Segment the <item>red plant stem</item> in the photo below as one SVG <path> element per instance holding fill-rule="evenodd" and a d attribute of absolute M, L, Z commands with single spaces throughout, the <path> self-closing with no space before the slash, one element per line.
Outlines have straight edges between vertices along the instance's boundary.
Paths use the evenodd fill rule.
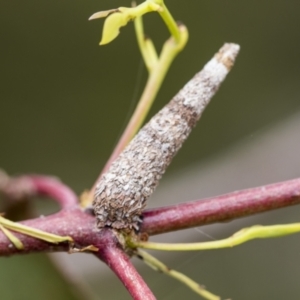
<path fill-rule="evenodd" d="M 64 210 L 52 215 L 24 221 L 20 222 L 22 224 L 54 234 L 64 236 L 71 236 L 75 242 L 75 246 L 82 247 L 98 243 L 99 245 L 99 235 L 94 231 L 95 227 L 95 217 L 83 212 L 78 208 L 74 209 Z M 3 233 L 0 230 L 0 256 L 6 256 L 14 254 L 19 254 L 37 252 L 69 251 L 69 247 L 68 243 L 61 243 L 56 245 L 15 232 L 12 233 L 21 240 L 24 246 L 23 250 L 16 249 Z"/>
<path fill-rule="evenodd" d="M 193 201 L 165 207 L 146 210 L 143 214 L 143 222 L 141 226 L 141 231 L 146 233 L 152 235 L 203 225 L 230 220 L 288 206 L 294 205 L 300 203 L 300 178 L 292 180 L 269 185 L 235 192 L 223 195 L 202 200 Z"/>
<path fill-rule="evenodd" d="M 35 188 L 38 195 L 44 195 L 52 198 L 56 200 L 60 205 L 62 209 L 68 209 L 78 205 L 78 199 L 77 195 L 73 191 L 73 190 L 58 180 L 54 178 L 43 176 L 31 176 L 31 181 Z"/>
<path fill-rule="evenodd" d="M 132 264 L 129 257 L 125 253 L 118 245 L 116 240 L 111 229 L 103 229 L 101 232 L 101 244 L 105 243 L 105 247 L 99 247 L 99 251 L 96 255 L 107 264 L 110 268 L 118 277 L 130 294 L 134 300 L 155 300 L 155 297 L 143 279 Z"/>
<path fill-rule="evenodd" d="M 245 216 L 249 216 L 254 214 L 297 204 L 300 204 L 300 178 L 292 180 L 265 186 L 231 193 L 207 199 L 183 203 L 176 205 L 148 210 L 143 213 L 144 220 L 141 226 L 141 231 L 151 235 L 219 222 L 231 220 Z M 78 247 L 82 247 L 90 245 L 98 245 L 101 241 L 101 236 L 96 233 L 95 222 L 95 217 L 85 213 L 79 208 L 64 210 L 58 213 L 45 217 L 24 221 L 19 223 L 35 228 L 59 235 L 72 237 Z M 5 235 L 0 230 L 0 256 L 24 253 L 48 251 L 68 251 L 69 246 L 63 243 L 58 245 L 54 245 L 19 233 L 13 233 L 24 243 L 24 250 L 18 250 L 13 247 Z"/>
<path fill-rule="evenodd" d="M 93 245 L 99 248 L 99 252 L 95 255 L 106 263 L 120 279 L 134 299 L 139 300 L 152 300 L 156 299 L 149 288 L 138 273 L 123 250 L 118 246 L 118 242 L 111 229 L 95 230 L 95 217 L 83 212 L 79 209 L 69 209 L 47 217 L 19 222 L 22 224 L 29 226 L 55 234 L 65 236 L 71 236 L 75 243 L 75 247 L 81 248 L 86 246 Z M 8 256 L 14 254 L 22 254 L 36 252 L 46 252 L 62 251 L 66 252 L 70 250 L 68 243 L 61 243 L 58 245 L 51 244 L 25 235 L 14 232 L 14 235 L 20 239 L 24 246 L 23 250 L 17 250 L 0 230 L 0 256 Z"/>
<path fill-rule="evenodd" d="M 231 220 L 239 217 L 248 216 L 253 214 L 300 203 L 300 178 L 257 188 L 255 188 L 236 192 L 204 200 L 199 200 L 161 208 L 153 209 L 144 212 L 144 221 L 141 227 L 142 231 L 150 235 L 212 223 Z M 62 236 L 72 236 L 75 246 L 79 248 L 94 245 L 99 249 L 96 256 L 106 263 L 120 279 L 135 300 L 151 300 L 156 298 L 131 263 L 128 257 L 122 249 L 112 229 L 106 228 L 98 231 L 95 227 L 95 217 L 84 212 L 77 206 L 46 217 L 24 221 L 19 223 Z M 70 246 L 68 243 L 52 244 L 18 233 L 14 233 L 24 245 L 24 250 L 17 250 L 0 230 L 0 256 L 36 252 L 68 251 Z"/>
<path fill-rule="evenodd" d="M 61 209 L 68 209 L 78 205 L 78 199 L 77 195 L 73 191 L 73 190 L 54 177 L 37 175 L 26 175 L 18 177 L 6 177 L 6 182 L 1 185 L 1 191 L 9 198 L 13 200 L 18 200 L 39 195 L 46 196 L 52 198 L 57 201 L 60 205 Z"/>

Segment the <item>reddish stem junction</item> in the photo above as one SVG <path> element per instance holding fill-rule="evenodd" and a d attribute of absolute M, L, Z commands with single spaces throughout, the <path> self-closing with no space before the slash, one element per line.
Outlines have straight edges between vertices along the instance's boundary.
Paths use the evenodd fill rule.
<path fill-rule="evenodd" d="M 22 224 L 51 233 L 64 236 L 70 236 L 74 239 L 76 247 L 80 248 L 90 245 L 96 246 L 99 250 L 94 254 L 108 265 L 120 279 L 134 299 L 156 299 L 132 264 L 120 245 L 115 231 L 108 228 L 97 230 L 95 217 L 83 211 L 79 206 L 71 189 L 55 179 L 43 176 L 23 176 L 18 178 L 11 179 L 9 183 L 1 188 L 2 192 L 7 195 L 12 195 L 13 190 L 18 191 L 18 198 L 24 196 L 28 197 L 39 194 L 51 196 L 61 204 L 62 210 L 55 214 L 21 222 Z M 300 203 L 300 178 L 288 181 L 251 189 L 239 191 L 207 199 L 193 201 L 165 207 L 146 210 L 143 214 L 143 222 L 141 228 L 141 232 L 151 235 L 193 227 L 212 223 L 226 221 Z M 13 233 L 23 242 L 24 250 L 17 250 L 2 232 L 0 232 L 0 256 L 7 256 L 15 254 L 38 252 L 69 251 L 69 245 L 65 243 L 55 245 L 18 233 Z"/>

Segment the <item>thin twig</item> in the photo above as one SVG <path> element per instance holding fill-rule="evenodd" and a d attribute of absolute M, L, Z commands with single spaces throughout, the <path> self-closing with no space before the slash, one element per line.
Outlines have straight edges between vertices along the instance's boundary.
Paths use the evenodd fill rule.
<path fill-rule="evenodd" d="M 95 232 L 95 218 L 88 214 L 81 211 L 78 207 L 77 209 L 64 210 L 58 213 L 48 216 L 20 222 L 22 224 L 37 229 L 57 235 L 64 236 L 71 236 L 73 239 L 77 247 L 83 247 L 91 245 L 98 241 L 99 237 Z M 14 232 L 14 235 L 21 241 L 24 246 L 22 250 L 19 250 L 14 247 L 9 239 L 0 231 L 0 256 L 6 256 L 16 254 L 38 252 L 46 252 L 61 251 L 68 252 L 70 247 L 68 243 L 62 243 L 55 245 L 20 233 Z"/>
<path fill-rule="evenodd" d="M 231 248 L 254 239 L 261 239 L 281 237 L 293 234 L 300 232 L 300 223 L 292 223 L 290 224 L 281 224 L 266 226 L 259 225 L 255 225 L 251 227 L 241 229 L 228 238 L 220 240 L 204 242 L 194 243 L 167 243 L 145 242 L 139 242 L 133 243 L 133 247 L 142 248 L 155 250 L 170 251 L 193 251 L 206 250 L 226 248 Z"/>
<path fill-rule="evenodd" d="M 141 258 L 144 262 L 152 268 L 165 274 L 181 282 L 192 290 L 199 295 L 208 300 L 220 300 L 220 297 L 211 293 L 202 286 L 184 274 L 170 268 L 157 259 L 153 256 L 146 252 L 141 250 L 138 250 L 137 255 L 137 257 Z"/>
<path fill-rule="evenodd" d="M 300 178 L 292 180 L 273 184 L 255 188 L 248 189 L 206 199 L 182 203 L 165 207 L 150 209 L 143 212 L 143 222 L 141 226 L 141 231 L 151 235 L 159 234 L 182 229 L 219 222 L 227 221 L 242 217 L 293 205 L 300 204 Z"/>
<path fill-rule="evenodd" d="M 71 188 L 64 184 L 56 178 L 54 177 L 38 175 L 27 175 L 16 177 L 8 177 L 5 173 L 1 171 L 0 176 L 0 192 L 7 196 L 9 198 L 15 201 L 19 201 L 26 198 L 29 198 L 40 195 L 49 197 L 53 199 L 60 204 L 61 209 L 68 209 L 78 205 L 78 198 Z"/>
<path fill-rule="evenodd" d="M 207 199 L 194 201 L 148 210 L 143 213 L 144 218 L 140 231 L 153 235 L 208 224 L 232 220 L 238 218 L 293 205 L 300 204 L 300 178 L 292 180 L 231 193 Z M 99 242 L 99 235 L 95 233 L 95 217 L 83 212 L 79 208 L 60 212 L 49 216 L 20 222 L 22 224 L 48 232 L 59 235 L 69 235 L 74 239 L 75 243 L 81 246 L 86 246 L 94 244 L 94 239 Z M 68 244 L 53 245 L 18 233 L 14 233 L 21 241 L 24 245 L 24 250 L 20 251 L 12 247 L 11 243 L 4 234 L 0 231 L 0 256 L 20 253 L 24 253 L 48 251 L 68 251 Z"/>
<path fill-rule="evenodd" d="M 96 255 L 108 265 L 113 272 L 117 275 L 128 291 L 131 295 L 134 300 L 155 300 L 155 297 L 143 279 L 132 264 L 129 258 L 122 249 L 118 247 L 116 239 L 113 234 L 111 229 L 103 229 L 101 232 L 101 245 L 105 244 L 105 247 L 99 247 L 99 251 Z M 94 246 L 98 246 L 97 244 Z"/>
<path fill-rule="evenodd" d="M 78 205 L 78 198 L 71 188 L 64 184 L 56 178 L 43 176 L 33 176 L 30 178 L 35 188 L 38 195 L 44 195 L 52 198 L 57 201 L 60 205 L 62 209 L 68 209 Z"/>
<path fill-rule="evenodd" d="M 153 65 L 146 84 L 138 104 L 131 118 L 115 148 L 101 173 L 94 184 L 89 193 L 89 198 L 93 199 L 96 187 L 103 174 L 108 171 L 112 164 L 132 139 L 144 121 L 153 103 L 168 70 L 173 60 L 186 44 L 188 37 L 187 29 L 183 24 L 178 27 L 181 34 L 181 43 L 175 42 L 173 38 L 169 38 L 165 43 L 159 57 L 156 62 L 155 52 L 149 57 L 155 64 Z M 150 45 L 150 39 L 144 44 L 149 46 L 152 51 L 156 51 Z M 142 48 L 140 52 L 143 52 Z"/>

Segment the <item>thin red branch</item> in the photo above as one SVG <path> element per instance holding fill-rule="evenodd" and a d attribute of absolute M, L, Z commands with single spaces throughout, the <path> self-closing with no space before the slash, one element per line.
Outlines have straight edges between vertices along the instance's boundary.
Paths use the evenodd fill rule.
<path fill-rule="evenodd" d="M 143 214 L 144 221 L 141 226 L 141 231 L 151 235 L 219 222 L 232 220 L 238 218 L 293 205 L 300 204 L 300 178 L 293 180 L 231 193 L 207 199 L 193 201 L 165 207 L 147 210 Z M 95 217 L 83 212 L 78 208 L 66 210 L 46 217 L 19 222 L 25 225 L 59 235 L 68 235 L 72 237 L 78 247 L 82 247 L 90 245 L 98 245 L 103 242 L 101 236 L 95 226 Z M 23 242 L 25 248 L 21 251 L 14 248 L 11 243 L 4 234 L 0 231 L 0 256 L 21 253 L 49 251 L 68 251 L 68 244 L 55 245 L 32 238 L 28 236 L 17 233 L 14 234 Z"/>
<path fill-rule="evenodd" d="M 75 242 L 75 247 L 82 248 L 91 245 L 98 247 L 100 251 L 95 255 L 106 263 L 120 279 L 134 299 L 139 300 L 153 300 L 155 298 L 151 291 L 137 271 L 131 263 L 129 258 L 121 248 L 111 229 L 105 229 L 99 230 L 95 228 L 95 217 L 83 212 L 79 209 L 69 209 L 46 217 L 24 221 L 19 223 L 55 234 L 65 236 L 71 236 Z M 7 256 L 15 254 L 22 254 L 36 252 L 42 252 L 69 251 L 69 247 L 68 243 L 61 243 L 58 245 L 51 244 L 19 233 L 14 233 L 21 241 L 24 246 L 24 250 L 17 250 L 0 230 L 0 256 Z"/>
<path fill-rule="evenodd" d="M 75 240 L 75 246 L 79 248 L 91 245 L 98 247 L 100 251 L 95 255 L 106 263 L 120 279 L 134 299 L 139 300 L 151 300 L 156 299 L 149 288 L 138 273 L 130 261 L 129 257 L 125 253 L 118 244 L 118 242 L 111 229 L 104 229 L 100 231 L 95 229 L 95 218 L 92 216 L 83 212 L 79 209 L 74 209 L 60 212 L 47 217 L 19 222 L 25 225 L 29 226 L 55 234 L 64 236 L 69 235 Z M 17 250 L 2 232 L 0 232 L 0 256 L 34 252 L 41 252 L 68 251 L 69 247 L 68 243 L 62 243 L 58 245 L 54 245 L 19 233 L 14 233 L 21 241 L 24 246 L 24 250 Z"/>
<path fill-rule="evenodd" d="M 60 205 L 62 209 L 68 209 L 78 205 L 78 198 L 71 188 L 64 184 L 62 182 L 55 178 L 44 176 L 30 176 L 30 179 L 35 188 L 38 195 L 44 195 L 52 198 L 56 200 Z"/>
<path fill-rule="evenodd" d="M 201 200 L 144 211 L 144 221 L 141 228 L 142 232 L 146 232 L 150 235 L 196 226 L 229 220 L 253 214 L 300 203 L 300 178 L 257 188 L 255 188 L 236 192 L 208 199 Z M 29 220 L 20 223 L 58 235 L 70 236 L 74 239 L 76 247 L 80 248 L 92 245 L 96 246 L 99 250 L 96 256 L 105 262 L 119 278 L 134 299 L 139 300 L 155 299 L 155 297 L 131 263 L 129 258 L 122 249 L 112 228 L 96 229 L 95 223 L 95 217 L 83 212 L 78 206 L 46 217 Z M 2 232 L 0 232 L 0 256 L 34 252 L 68 251 L 70 246 L 66 243 L 55 245 L 18 233 L 13 233 L 23 242 L 24 250 L 17 250 Z"/>
<path fill-rule="evenodd" d="M 101 244 L 105 244 L 106 246 L 101 248 L 96 255 L 108 265 L 113 272 L 117 275 L 120 280 L 124 285 L 134 300 L 152 300 L 156 299 L 155 297 L 143 279 L 132 264 L 129 257 L 125 253 L 118 244 L 116 238 L 113 234 L 113 231 L 110 229 L 103 229 L 101 232 Z"/>
<path fill-rule="evenodd" d="M 73 190 L 54 177 L 37 175 L 27 175 L 16 177 L 9 177 L 2 172 L 0 175 L 0 191 L 7 196 L 7 197 L 16 201 L 36 196 L 41 195 L 49 197 L 53 199 L 59 203 L 62 209 L 68 209 L 78 205 L 78 199 L 77 195 L 73 191 Z"/>
<path fill-rule="evenodd" d="M 209 224 L 219 222 L 227 221 L 242 217 L 293 205 L 300 204 L 300 178 L 292 180 L 260 187 L 244 190 L 206 199 L 183 203 L 165 207 L 146 210 L 143 214 L 143 222 L 141 227 L 141 231 L 146 233 L 152 235 Z"/>
<path fill-rule="evenodd" d="M 74 209 L 64 210 L 58 213 L 48 216 L 20 222 L 22 224 L 38 229 L 51 233 L 63 236 L 71 236 L 75 242 L 75 246 L 80 247 L 91 245 L 95 243 L 99 243 L 98 239 L 99 237 L 94 230 L 95 228 L 95 217 L 83 212 L 78 208 Z M 14 232 L 14 235 L 20 239 L 24 246 L 24 250 L 17 250 L 2 232 L 0 230 L 0 256 L 36 252 L 68 251 L 69 247 L 68 243 L 63 243 L 56 245 L 46 242 L 18 233 Z"/>

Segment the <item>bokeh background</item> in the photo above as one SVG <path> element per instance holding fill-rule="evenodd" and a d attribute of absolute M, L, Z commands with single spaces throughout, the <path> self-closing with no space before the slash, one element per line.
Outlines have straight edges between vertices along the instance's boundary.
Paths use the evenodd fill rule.
<path fill-rule="evenodd" d="M 114 0 L 87 1 L 71 0 L 35 1 L 0 0 L 0 166 L 10 174 L 36 173 L 56 175 L 80 193 L 91 186 L 104 164 L 126 124 L 141 91 L 147 75 L 137 47 L 132 24 L 123 29 L 120 36 L 112 44 L 99 47 L 103 20 L 88 22 L 88 17 L 96 11 L 130 5 L 130 1 Z M 175 159 L 151 201 L 150 206 L 157 206 L 207 197 L 240 189 L 300 177 L 299 143 L 300 121 L 300 2 L 296 0 L 282 1 L 195 0 L 181 1 L 165 1 L 175 18 L 185 23 L 190 31 L 190 39 L 186 48 L 175 61 L 159 94 L 151 114 L 161 108 L 212 56 L 227 41 L 241 44 L 241 53 L 233 70 L 201 119 L 200 123 Z M 231 249 L 198 253 L 155 253 L 169 266 L 185 273 L 225 299 L 299 299 L 300 249 L 299 235 L 279 239 L 256 241 Z M 130 299 L 122 285 L 105 266 L 89 255 L 51 255 L 34 254 L 9 258 L 0 258 L 0 283 L 1 299 Z M 247 225 L 299 222 L 300 208 L 293 207 L 227 223 L 203 227 L 155 238 L 166 241 L 202 241 L 222 238 Z M 180 284 L 137 263 L 139 269 L 159 299 L 199 299 L 196 295 Z M 146 33 L 154 39 L 159 50 L 168 33 L 158 15 L 152 14 L 145 17 Z M 48 201 L 40 200 L 35 203 L 35 210 L 40 214 L 57 209 Z"/>

